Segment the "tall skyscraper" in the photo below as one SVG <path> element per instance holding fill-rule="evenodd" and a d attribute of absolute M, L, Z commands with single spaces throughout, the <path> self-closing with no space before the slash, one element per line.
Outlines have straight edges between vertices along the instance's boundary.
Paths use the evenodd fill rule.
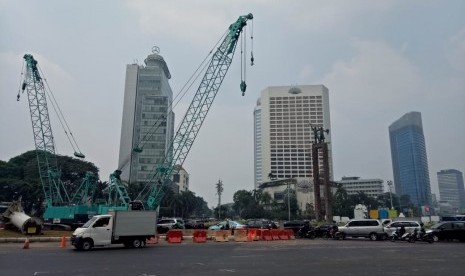
<path fill-rule="evenodd" d="M 313 182 L 312 163 L 312 126 L 321 127 L 325 129 L 330 129 L 329 97 L 327 88 L 322 85 L 300 85 L 298 86 L 286 86 L 268 87 L 261 92 L 261 96 L 254 111 L 255 121 L 254 125 L 255 137 L 255 187 L 269 180 L 268 176 L 271 172 L 277 179 L 294 178 L 301 178 Z M 329 153 L 330 179 L 332 176 L 331 143 L 328 144 Z M 326 137 L 326 142 L 331 142 L 331 131 Z"/>
<path fill-rule="evenodd" d="M 442 170 L 439 172 L 437 172 L 438 183 L 440 196 L 440 200 L 449 202 L 452 207 L 457 211 L 465 208 L 465 192 L 463 176 L 462 172 L 458 170 L 452 169 Z"/>
<path fill-rule="evenodd" d="M 155 167 L 162 162 L 174 133 L 174 114 L 171 109 L 172 95 L 172 91 L 168 81 L 171 77 L 167 65 L 162 56 L 158 54 L 158 49 L 145 58 L 145 66 L 136 64 L 127 64 L 126 73 L 123 113 L 118 168 L 122 170 L 121 179 L 128 181 L 132 184 L 139 182 L 146 182 L 153 176 Z M 142 151 L 138 153 L 133 149 L 141 147 Z"/>
<path fill-rule="evenodd" d="M 412 203 L 418 206 L 429 206 L 431 203 L 431 192 L 427 156 L 421 116 L 421 112 L 409 112 L 393 123 L 389 127 L 389 131 L 391 151 L 392 163 L 394 178 L 395 190 L 398 195 L 409 195 Z"/>

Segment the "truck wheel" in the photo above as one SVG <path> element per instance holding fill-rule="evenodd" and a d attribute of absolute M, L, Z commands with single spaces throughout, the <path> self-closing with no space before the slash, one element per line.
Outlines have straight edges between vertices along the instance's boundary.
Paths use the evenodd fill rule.
<path fill-rule="evenodd" d="M 374 241 L 378 240 L 378 235 L 375 233 L 370 233 L 369 236 L 370 240 Z"/>
<path fill-rule="evenodd" d="M 132 242 L 132 247 L 137 248 L 143 247 L 143 243 L 144 243 L 142 240 L 138 239 L 134 239 Z"/>
<path fill-rule="evenodd" d="M 80 247 L 82 250 L 87 251 L 91 250 L 93 247 L 93 241 L 90 239 L 84 239 L 82 242 L 81 246 Z"/>

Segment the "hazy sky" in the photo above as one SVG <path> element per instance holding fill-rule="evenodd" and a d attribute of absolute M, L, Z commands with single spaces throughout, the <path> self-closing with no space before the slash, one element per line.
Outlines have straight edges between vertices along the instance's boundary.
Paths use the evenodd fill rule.
<path fill-rule="evenodd" d="M 209 202 L 209 206 L 216 205 L 215 184 L 220 178 L 224 184 L 223 202 L 231 202 L 233 193 L 240 189 L 253 190 L 253 109 L 262 89 L 268 86 L 285 85 L 323 84 L 329 88 L 334 172 L 336 181 L 343 176 L 359 176 L 365 178 L 393 179 L 388 132 L 388 126 L 407 112 L 419 111 L 422 115 L 432 189 L 437 194 L 437 171 L 452 168 L 465 171 L 465 1 L 403 1 L 317 1 L 213 0 L 191 1 L 44 1 L 0 0 L 0 160 L 5 161 L 34 148 L 29 112 L 25 94 L 20 102 L 16 101 L 24 53 L 31 53 L 37 59 L 86 159 L 100 168 L 100 179 L 107 180 L 111 172 L 117 168 L 126 64 L 143 61 L 154 45 L 159 47 L 172 75 L 170 83 L 176 94 L 231 23 L 240 15 L 253 13 L 255 66 L 247 68 L 248 91 L 243 98 L 239 89 L 240 77 L 239 51 L 183 167 L 190 173 L 190 189 Z M 51 116 L 58 154 L 72 155 L 72 151 L 56 118 Z M 197 87 L 175 110 L 179 123 Z"/>

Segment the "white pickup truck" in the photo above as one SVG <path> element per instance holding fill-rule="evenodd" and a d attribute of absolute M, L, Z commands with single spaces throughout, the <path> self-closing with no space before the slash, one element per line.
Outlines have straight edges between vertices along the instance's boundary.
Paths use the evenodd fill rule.
<path fill-rule="evenodd" d="M 145 246 L 146 240 L 155 235 L 157 226 L 157 215 L 156 211 L 111 211 L 105 215 L 97 215 L 93 217 L 81 227 L 76 229 L 72 235 L 71 242 L 74 247 L 79 250 L 90 250 L 94 247 L 99 246 L 108 246 L 112 244 L 122 244 L 126 247 L 140 248 Z"/>

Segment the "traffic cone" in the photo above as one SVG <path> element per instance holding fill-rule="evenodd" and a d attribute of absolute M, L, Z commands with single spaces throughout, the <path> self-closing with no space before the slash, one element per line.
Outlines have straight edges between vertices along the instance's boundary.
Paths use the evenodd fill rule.
<path fill-rule="evenodd" d="M 29 249 L 29 240 L 30 239 L 26 238 L 23 246 L 23 249 Z"/>
<path fill-rule="evenodd" d="M 63 248 L 67 247 L 66 246 L 66 237 L 64 234 L 61 239 L 60 247 Z"/>

